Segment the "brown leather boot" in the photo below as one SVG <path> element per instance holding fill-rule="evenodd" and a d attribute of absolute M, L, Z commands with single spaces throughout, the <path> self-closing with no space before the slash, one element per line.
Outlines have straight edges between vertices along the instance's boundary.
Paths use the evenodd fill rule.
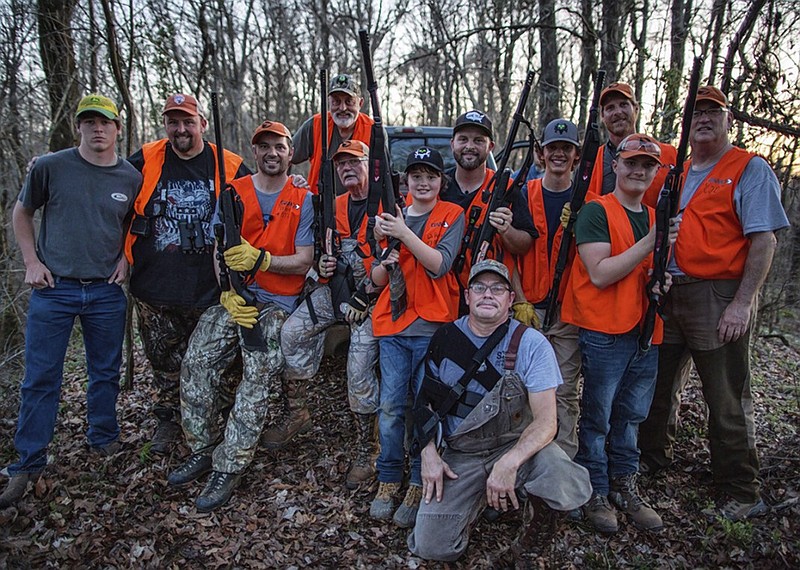
<path fill-rule="evenodd" d="M 375 421 L 376 414 L 363 414 L 355 413 L 357 434 L 356 455 L 348 470 L 345 480 L 346 489 L 354 490 L 364 483 L 370 482 L 376 476 L 375 461 L 377 454 L 377 447 L 375 439 Z"/>
<path fill-rule="evenodd" d="M 261 440 L 268 449 L 278 449 L 289 443 L 296 435 L 306 432 L 312 427 L 312 423 L 306 400 L 308 380 L 286 380 L 285 385 L 288 407 L 288 412 L 285 418 L 276 425 L 264 431 Z"/>

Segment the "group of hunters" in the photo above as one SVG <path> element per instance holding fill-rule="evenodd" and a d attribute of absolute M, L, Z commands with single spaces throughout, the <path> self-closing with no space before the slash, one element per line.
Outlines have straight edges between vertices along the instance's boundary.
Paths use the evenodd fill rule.
<path fill-rule="evenodd" d="M 342 73 L 329 81 L 327 116 L 314 115 L 293 134 L 281 123 L 265 119 L 252 134 L 254 175 L 239 156 L 204 139 L 208 121 L 196 99 L 187 93 L 168 96 L 162 114 L 166 138 L 146 144 L 126 160 L 115 153 L 122 122 L 113 100 L 95 93 L 81 99 L 75 117 L 79 146 L 39 157 L 30 169 L 13 213 L 13 224 L 32 290 L 25 339 L 25 367 L 15 445 L 20 458 L 4 471 L 9 478 L 0 507 L 16 504 L 45 468 L 59 407 L 64 359 L 76 315 L 80 319 L 86 352 L 88 441 L 91 451 L 108 457 L 120 451 L 116 409 L 127 301 L 121 286 L 128 278 L 145 355 L 153 371 L 157 425 L 150 451 L 167 454 L 183 438 L 190 454 L 168 476 L 168 485 L 179 488 L 206 478 L 194 504 L 201 513 L 219 508 L 229 500 L 260 445 L 277 450 L 311 428 L 316 416 L 306 396 L 315 389 L 327 328 L 341 322 L 350 327 L 346 390 L 356 432 L 344 485 L 351 490 L 379 482 L 368 514 L 409 529 L 408 548 L 423 559 L 455 560 L 465 552 L 476 519 L 524 508 L 523 524 L 534 531 L 552 527 L 564 512 L 583 517 L 600 533 L 616 532 L 620 518 L 645 531 L 661 531 L 663 519 L 640 492 L 637 478 L 671 466 L 681 394 L 693 361 L 707 406 L 712 473 L 719 501 L 707 514 L 735 521 L 763 514 L 751 389 L 749 346 L 758 298 L 776 247 L 775 232 L 788 226 L 777 178 L 764 158 L 731 145 L 732 112 L 726 95 L 712 85 L 698 89 L 687 136 L 691 150 L 677 212 L 666 229 L 671 253 L 665 281 L 654 286 L 650 278 L 657 235 L 654 210 L 668 173 L 676 164 L 676 148 L 634 131 L 640 107 L 629 84 L 612 83 L 600 92 L 598 111 L 608 139 L 598 150 L 584 205 L 575 213 L 568 207 L 582 147 L 577 126 L 564 118 L 548 123 L 535 149 L 543 176 L 524 181 L 502 206 L 487 212 L 496 173 L 486 165 L 496 137 L 488 115 L 475 109 L 456 118 L 450 143 L 456 167 L 446 170 L 440 153 L 426 145 L 409 154 L 402 177 L 408 189 L 406 205 L 375 212 L 369 198 L 374 118 L 361 112 L 364 96 L 353 77 Z M 335 228 L 341 243 L 335 251 L 321 247 L 315 229 L 315 193 L 329 159 L 335 173 Z M 486 223 L 495 231 L 484 258 L 463 252 L 465 235 Z M 649 348 L 642 349 L 640 332 L 654 287 L 662 302 Z M 567 233 L 572 233 L 568 265 L 558 290 L 553 290 L 554 262 Z M 230 230 L 220 196 L 228 191 L 241 206 L 239 231 Z M 544 333 L 537 330 L 554 295 L 556 317 Z M 308 179 L 291 174 L 291 166 L 309 161 Z M 347 298 L 342 302 L 337 275 L 346 275 Z M 37 237 L 33 213 L 43 210 Z M 244 287 L 228 286 L 235 274 Z"/>

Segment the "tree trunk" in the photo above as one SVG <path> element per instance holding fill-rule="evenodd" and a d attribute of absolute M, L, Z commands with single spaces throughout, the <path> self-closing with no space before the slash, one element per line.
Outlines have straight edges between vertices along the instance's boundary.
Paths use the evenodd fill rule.
<path fill-rule="evenodd" d="M 621 42 L 622 32 L 621 15 L 626 3 L 619 0 L 603 0 L 602 5 L 601 61 L 601 68 L 606 69 L 606 82 L 611 83 L 618 80 L 619 55 L 622 49 Z"/>
<path fill-rule="evenodd" d="M 581 0 L 581 8 L 582 20 L 584 25 L 581 36 L 581 47 L 582 57 L 580 67 L 580 90 L 579 119 L 578 123 L 579 129 L 583 130 L 588 118 L 589 99 L 594 83 L 594 75 L 597 68 L 597 55 L 596 51 L 597 33 L 594 25 L 593 6 L 592 0 Z M 606 79 L 607 83 L 611 80 Z"/>
<path fill-rule="evenodd" d="M 709 53 L 709 40 L 710 46 L 709 69 L 706 81 L 707 84 L 714 84 L 715 82 L 721 47 L 721 40 L 724 18 L 728 4 L 726 0 L 714 0 L 711 16 L 713 33 L 707 38 L 703 48 L 703 54 Z"/>
<path fill-rule="evenodd" d="M 560 75 L 558 61 L 558 47 L 556 29 L 555 6 L 555 0 L 539 0 L 539 9 L 540 27 L 539 32 L 541 59 L 542 65 L 538 88 L 538 119 L 539 131 L 542 131 L 548 122 L 561 117 L 560 102 Z"/>
<path fill-rule="evenodd" d="M 659 138 L 663 141 L 668 141 L 674 138 L 676 121 L 681 113 L 681 106 L 679 100 L 680 87 L 683 81 L 683 72 L 685 61 L 685 44 L 689 29 L 692 6 L 692 0 L 672 0 L 671 13 L 670 69 L 664 73 L 665 95 L 663 106 L 663 118 Z"/>
<path fill-rule="evenodd" d="M 126 110 L 126 127 L 123 135 L 125 140 L 124 151 L 126 156 L 131 155 L 135 126 L 135 112 L 129 87 L 129 77 L 124 75 L 122 67 L 122 58 L 116 36 L 116 27 L 112 8 L 109 0 L 101 0 L 106 28 L 106 37 L 110 61 L 115 82 L 123 101 L 123 105 Z"/>
<path fill-rule="evenodd" d="M 38 0 L 39 48 L 47 84 L 52 126 L 49 143 L 49 151 L 57 151 L 74 145 L 75 139 L 72 114 L 76 108 L 79 98 L 78 87 L 76 81 L 76 66 L 73 41 L 71 33 L 71 19 L 78 0 Z"/>

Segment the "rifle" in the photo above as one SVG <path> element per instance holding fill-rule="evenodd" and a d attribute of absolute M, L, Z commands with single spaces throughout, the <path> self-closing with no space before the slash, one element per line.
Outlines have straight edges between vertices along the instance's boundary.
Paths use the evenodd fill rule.
<path fill-rule="evenodd" d="M 334 316 L 338 319 L 343 319 L 342 304 L 347 302 L 354 288 L 352 270 L 341 257 L 341 238 L 337 230 L 336 219 L 336 192 L 334 180 L 334 164 L 329 156 L 328 111 L 327 105 L 328 69 L 320 69 L 321 122 L 321 149 L 322 163 L 317 185 L 317 193 L 313 198 L 315 214 L 315 258 L 318 263 L 323 253 L 337 259 L 337 266 L 333 275 L 327 280 L 331 294 Z"/>
<path fill-rule="evenodd" d="M 477 223 L 481 214 L 481 209 L 478 205 L 471 208 L 467 216 L 467 227 L 458 256 L 454 259 L 453 270 L 456 276 L 460 276 L 466 262 L 467 251 L 472 251 L 472 265 L 486 258 L 497 231 L 488 221 L 489 214 L 499 208 L 508 206 L 515 191 L 519 192 L 525 181 L 527 171 L 532 163 L 535 137 L 531 125 L 524 117 L 524 111 L 534 79 L 534 72 L 528 72 L 508 134 L 506 143 L 501 153 L 502 158 L 497 170 L 482 192 L 482 202 L 488 204 L 482 224 L 478 227 Z M 509 182 L 512 172 L 506 167 L 521 123 L 528 127 L 530 134 L 529 138 L 530 144 L 521 169 L 509 188 Z"/>
<path fill-rule="evenodd" d="M 685 103 L 681 127 L 681 134 L 677 151 L 676 163 L 671 169 L 660 192 L 655 214 L 656 226 L 656 236 L 653 254 L 653 266 L 651 278 L 647 286 L 649 301 L 639 338 L 639 350 L 646 353 L 650 348 L 655 327 L 656 315 L 660 308 L 661 293 L 655 291 L 657 285 L 659 290 L 663 290 L 666 280 L 666 271 L 670 255 L 669 233 L 670 219 L 676 216 L 679 208 L 680 196 L 683 185 L 683 164 L 686 158 L 689 140 L 689 136 L 703 60 L 700 56 L 694 58 L 687 98 Z"/>
<path fill-rule="evenodd" d="M 367 238 L 373 256 L 380 260 L 385 260 L 392 251 L 400 248 L 400 241 L 395 238 L 390 239 L 387 247 L 379 255 L 374 235 L 375 219 L 380 204 L 384 212 L 396 215 L 397 204 L 403 205 L 403 201 L 393 180 L 387 143 L 384 131 L 379 99 L 377 91 L 378 87 L 373 68 L 368 30 L 360 29 L 359 36 L 374 123 L 371 128 L 369 163 L 369 173 L 370 177 L 367 210 L 368 217 L 367 226 Z M 398 266 L 386 267 L 390 275 L 390 295 L 392 310 L 392 319 L 396 320 L 406 309 L 406 295 L 405 282 Z"/>
<path fill-rule="evenodd" d="M 224 147 L 222 143 L 221 124 L 219 114 L 218 94 L 215 90 L 211 95 L 212 111 L 217 149 L 218 168 L 220 189 L 218 200 L 218 206 L 220 222 L 214 225 L 214 232 L 218 243 L 217 252 L 217 257 L 219 265 L 219 277 L 221 289 L 225 291 L 233 290 L 245 300 L 247 306 L 256 306 L 256 297 L 247 287 L 245 279 L 240 272 L 232 271 L 226 265 L 224 259 L 224 252 L 231 247 L 241 244 L 241 227 L 244 209 L 241 199 L 227 179 L 225 169 Z M 259 322 L 251 329 L 241 327 L 242 338 L 245 347 L 252 350 L 266 351 L 267 347 L 262 335 Z"/>
<path fill-rule="evenodd" d="M 548 298 L 548 303 L 542 327 L 542 331 L 547 331 L 554 324 L 557 308 L 559 291 L 564 272 L 566 268 L 573 240 L 573 230 L 577 215 L 585 200 L 596 161 L 597 154 L 600 146 L 600 134 L 598 120 L 600 95 L 602 91 L 606 70 L 598 70 L 596 76 L 593 95 L 578 168 L 574 174 L 571 186 L 570 213 L 567 225 L 564 229 L 562 238 L 557 257 L 552 284 Z"/>

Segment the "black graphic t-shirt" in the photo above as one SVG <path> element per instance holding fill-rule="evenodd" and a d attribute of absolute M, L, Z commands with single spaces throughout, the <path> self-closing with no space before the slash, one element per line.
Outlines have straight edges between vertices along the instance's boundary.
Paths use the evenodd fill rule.
<path fill-rule="evenodd" d="M 133 261 L 130 286 L 132 294 L 145 302 L 156 305 L 207 307 L 217 303 L 220 293 L 213 265 L 214 238 L 211 218 L 216 205 L 214 181 L 216 176 L 216 165 L 213 151 L 206 142 L 203 152 L 186 161 L 177 156 L 168 143 L 161 177 L 145 209 L 145 213 L 150 217 L 148 237 L 138 236 L 133 246 Z M 144 165 L 142 152 L 138 151 L 128 159 L 140 171 Z M 243 164 L 235 177 L 249 174 L 249 170 Z"/>

